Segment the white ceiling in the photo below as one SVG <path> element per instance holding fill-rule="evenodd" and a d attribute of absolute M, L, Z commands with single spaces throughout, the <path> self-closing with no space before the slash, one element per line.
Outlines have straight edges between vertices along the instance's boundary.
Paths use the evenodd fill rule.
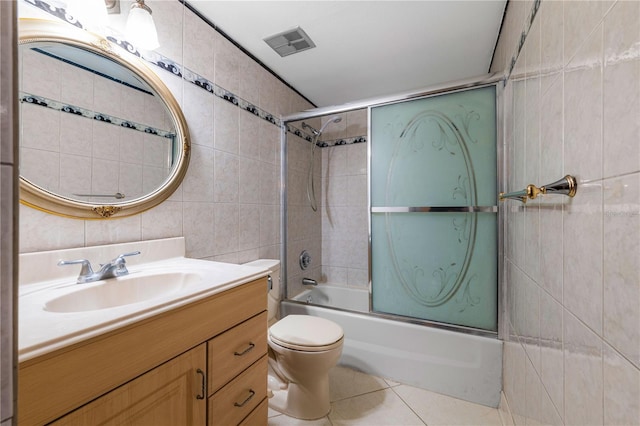
<path fill-rule="evenodd" d="M 372 1 L 245 1 L 187 0 L 188 3 L 239 44 L 307 98 L 320 107 L 421 89 L 435 84 L 487 74 L 500 27 L 506 0 Z M 297 27 L 301 27 L 315 43 L 317 47 L 282 58 L 264 42 L 264 38 Z"/>

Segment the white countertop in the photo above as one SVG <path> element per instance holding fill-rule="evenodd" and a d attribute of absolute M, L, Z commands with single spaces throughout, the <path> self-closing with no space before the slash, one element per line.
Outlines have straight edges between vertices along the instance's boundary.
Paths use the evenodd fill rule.
<path fill-rule="evenodd" d="M 48 281 L 34 281 L 21 284 L 19 290 L 19 363 L 27 360 L 136 322 L 224 291 L 267 275 L 270 270 L 262 267 L 240 265 L 193 259 L 178 256 L 144 263 L 127 265 L 130 272 L 129 276 L 90 283 L 76 284 L 75 276 L 58 277 Z M 93 286 L 104 285 L 127 285 L 117 281 L 144 275 L 170 273 L 172 272 L 185 272 L 198 275 L 200 279 L 164 294 L 139 302 L 109 308 L 74 312 L 50 312 L 45 309 L 46 303 L 58 297 Z M 55 258 L 51 254 L 47 253 L 47 258 Z M 77 274 L 79 267 L 71 270 Z M 127 251 L 133 247 L 126 247 Z"/>

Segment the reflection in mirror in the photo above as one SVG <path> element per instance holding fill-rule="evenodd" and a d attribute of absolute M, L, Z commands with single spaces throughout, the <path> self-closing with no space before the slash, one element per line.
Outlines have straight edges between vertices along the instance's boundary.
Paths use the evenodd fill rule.
<path fill-rule="evenodd" d="M 152 72 L 134 66 L 108 49 L 102 50 L 74 39 L 69 40 L 34 38 L 32 42 L 21 37 L 19 52 L 20 66 L 19 88 L 21 124 L 20 149 L 20 172 L 23 186 L 46 198 L 51 196 L 67 207 L 79 207 L 97 212 L 96 207 L 108 206 L 106 216 L 134 214 L 160 202 L 173 191 L 184 174 L 188 157 L 187 131 L 183 116 L 170 93 Z M 25 199 L 23 190 L 23 202 L 45 210 L 70 216 L 100 218 L 94 213 L 76 213 L 75 208 L 61 210 Z M 82 31 L 75 34 L 84 37 L 96 37 Z M 156 194 L 165 192 L 163 199 L 155 199 Z"/>
<path fill-rule="evenodd" d="M 90 202 L 108 202 L 117 199 L 135 199 L 160 186 L 167 177 L 174 162 L 175 130 L 163 103 L 148 85 L 113 61 L 78 48 L 58 43 L 33 43 L 21 46 L 20 53 L 23 72 L 20 89 L 22 128 L 20 151 L 20 174 L 34 184 L 65 197 Z"/>

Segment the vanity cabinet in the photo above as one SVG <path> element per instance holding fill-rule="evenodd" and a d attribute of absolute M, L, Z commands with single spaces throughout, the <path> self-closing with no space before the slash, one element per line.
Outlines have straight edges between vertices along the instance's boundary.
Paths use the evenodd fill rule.
<path fill-rule="evenodd" d="M 20 425 L 38 425 L 53 422 L 57 425 L 117 424 L 166 425 L 267 425 L 267 315 L 266 310 L 267 280 L 262 278 L 159 314 L 95 337 L 24 362 L 19 365 L 18 421 Z"/>

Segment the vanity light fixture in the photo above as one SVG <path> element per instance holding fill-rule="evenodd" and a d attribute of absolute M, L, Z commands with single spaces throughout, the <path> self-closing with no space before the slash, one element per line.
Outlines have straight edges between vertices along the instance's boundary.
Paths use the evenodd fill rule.
<path fill-rule="evenodd" d="M 78 20 L 82 25 L 83 28 L 98 34 L 104 34 L 108 22 L 107 13 L 104 0 L 67 0 L 65 10 L 66 14 L 71 16 Z"/>
<path fill-rule="evenodd" d="M 126 35 L 128 40 L 132 42 L 136 46 L 148 50 L 156 49 L 159 45 L 156 28 L 152 16 L 152 10 L 146 5 L 144 0 L 136 0 L 131 6 L 126 25 Z"/>
<path fill-rule="evenodd" d="M 104 0 L 105 4 L 108 14 L 120 14 L 120 0 Z"/>

